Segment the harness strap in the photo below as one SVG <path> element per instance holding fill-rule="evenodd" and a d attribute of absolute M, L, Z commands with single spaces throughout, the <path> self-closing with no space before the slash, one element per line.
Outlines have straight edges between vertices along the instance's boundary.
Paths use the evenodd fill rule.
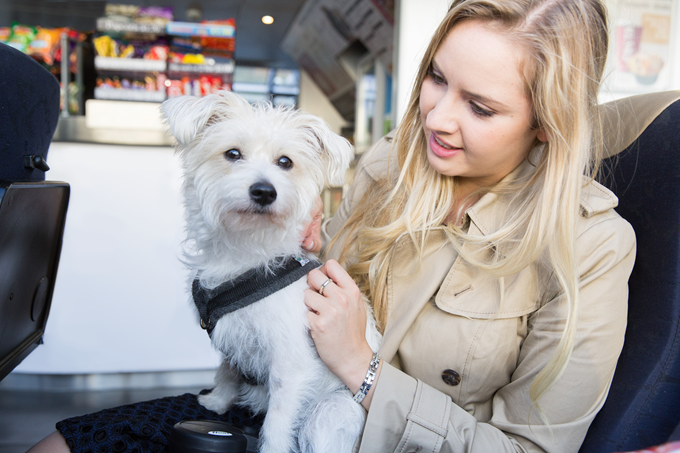
<path fill-rule="evenodd" d="M 320 262 L 316 260 L 310 260 L 293 256 L 288 256 L 277 262 L 271 263 L 271 265 L 251 269 L 233 279 L 222 284 L 216 288 L 210 290 L 202 287 L 198 278 L 193 281 L 192 288 L 193 299 L 199 312 L 202 326 L 210 336 L 219 318 L 225 315 L 252 304 L 295 282 L 310 271 L 321 266 Z"/>

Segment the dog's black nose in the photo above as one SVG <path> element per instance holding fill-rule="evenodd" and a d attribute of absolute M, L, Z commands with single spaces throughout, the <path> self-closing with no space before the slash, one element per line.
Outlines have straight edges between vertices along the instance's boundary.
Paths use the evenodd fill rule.
<path fill-rule="evenodd" d="M 249 190 L 251 199 L 258 204 L 262 206 L 266 206 L 272 203 L 276 200 L 277 194 L 276 189 L 269 183 L 259 182 L 250 186 Z"/>

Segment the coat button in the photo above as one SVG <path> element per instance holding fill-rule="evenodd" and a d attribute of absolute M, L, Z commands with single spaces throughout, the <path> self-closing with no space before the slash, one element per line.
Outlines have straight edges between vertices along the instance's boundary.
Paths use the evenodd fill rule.
<path fill-rule="evenodd" d="M 456 386 L 460 383 L 461 379 L 459 373 L 455 371 L 450 369 L 447 369 L 442 372 L 442 378 L 443 380 L 447 385 Z"/>

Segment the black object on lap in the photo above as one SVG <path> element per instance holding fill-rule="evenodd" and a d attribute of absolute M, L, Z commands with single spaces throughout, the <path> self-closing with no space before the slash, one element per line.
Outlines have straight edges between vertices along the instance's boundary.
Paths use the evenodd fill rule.
<path fill-rule="evenodd" d="M 175 424 L 168 441 L 168 453 L 207 453 L 218 452 L 241 453 L 256 453 L 258 440 L 256 430 L 246 427 L 237 427 L 224 422 L 213 420 L 202 420 L 200 421 L 182 421 Z"/>

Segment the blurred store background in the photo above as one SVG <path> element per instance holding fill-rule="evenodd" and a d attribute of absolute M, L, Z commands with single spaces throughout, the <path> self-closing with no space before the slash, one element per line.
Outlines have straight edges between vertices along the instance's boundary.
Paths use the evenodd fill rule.
<path fill-rule="evenodd" d="M 26 53 L 46 67 L 62 85 L 62 115 L 49 155 L 49 179 L 69 182 L 72 190 L 59 271 L 43 343 L 0 383 L 0 453 L 17 451 L 36 440 L 19 433 L 17 426 L 40 418 L 42 425 L 22 431 L 46 435 L 71 407 L 73 414 L 127 400 L 104 397 L 114 390 L 127 398 L 142 399 L 188 388 L 210 387 L 218 360 L 204 331 L 199 328 L 188 294 L 188 276 L 179 260 L 183 234 L 180 168 L 158 114 L 159 102 L 177 95 L 203 96 L 224 88 L 240 93 L 253 102 L 268 101 L 306 110 L 323 118 L 337 132 L 353 142 L 358 155 L 396 125 L 405 108 L 413 76 L 425 46 L 447 8 L 449 0 L 171 0 L 129 1 L 123 4 L 89 0 L 0 0 L 0 41 Z M 680 10 L 677 0 L 611 0 L 611 52 L 601 100 L 605 101 L 644 92 L 680 89 Z M 344 187 L 332 187 L 323 192 L 326 214 L 331 215 L 341 200 Z M 93 407 L 54 397 L 61 392 L 83 396 L 77 401 L 98 401 Z M 47 401 L 61 409 L 46 414 L 38 408 Z M 22 403 L 34 405 L 22 413 Z"/>

